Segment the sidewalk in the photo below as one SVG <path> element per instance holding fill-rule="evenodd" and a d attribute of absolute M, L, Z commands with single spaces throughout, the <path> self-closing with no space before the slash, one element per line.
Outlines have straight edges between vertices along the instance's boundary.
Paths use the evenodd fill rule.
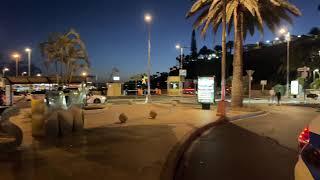
<path fill-rule="evenodd" d="M 98 110 L 86 111 L 85 115 L 86 119 L 85 126 L 86 129 L 83 134 L 58 139 L 54 142 L 43 141 L 39 141 L 31 137 L 31 125 L 27 109 L 22 112 L 19 116 L 12 119 L 22 127 L 25 133 L 23 145 L 19 151 L 8 154 L 0 154 L 0 179 L 13 180 L 27 180 L 58 179 L 60 180 L 71 179 L 83 180 L 81 179 L 132 180 L 159 180 L 168 156 L 176 151 L 190 133 L 207 124 L 217 121 L 216 113 L 214 110 L 208 111 L 202 110 L 199 106 L 191 105 L 186 106 L 180 105 L 176 106 L 160 104 L 153 104 L 149 105 L 142 104 L 138 105 L 112 105 L 102 110 Z M 118 124 L 118 117 L 120 113 L 126 113 L 129 117 L 127 124 Z M 158 114 L 157 119 L 149 119 L 148 114 L 150 110 L 155 110 Z M 229 112 L 228 116 L 231 117 L 247 114 L 242 112 Z"/>

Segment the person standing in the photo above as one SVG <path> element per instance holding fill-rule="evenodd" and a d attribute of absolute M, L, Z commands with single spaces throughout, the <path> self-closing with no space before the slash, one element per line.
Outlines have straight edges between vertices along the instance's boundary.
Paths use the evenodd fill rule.
<path fill-rule="evenodd" d="M 275 96 L 275 92 L 273 88 L 269 91 L 270 99 L 270 104 L 273 104 L 274 102 Z"/>
<path fill-rule="evenodd" d="M 279 90 L 276 94 L 277 100 L 277 104 L 280 105 L 281 97 L 281 92 Z"/>

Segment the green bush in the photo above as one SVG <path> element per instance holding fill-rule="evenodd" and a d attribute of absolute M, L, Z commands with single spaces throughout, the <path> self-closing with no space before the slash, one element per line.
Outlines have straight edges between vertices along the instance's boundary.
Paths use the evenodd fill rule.
<path fill-rule="evenodd" d="M 285 95 L 286 91 L 286 86 L 284 85 L 278 84 L 276 85 L 272 88 L 276 91 L 274 92 L 280 92 L 282 96 Z"/>

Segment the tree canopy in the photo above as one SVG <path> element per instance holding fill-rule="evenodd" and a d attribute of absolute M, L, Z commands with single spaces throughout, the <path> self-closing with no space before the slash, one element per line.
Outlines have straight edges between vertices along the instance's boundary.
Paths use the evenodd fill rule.
<path fill-rule="evenodd" d="M 42 55 L 45 59 L 45 64 L 48 69 L 51 64 L 56 64 L 56 73 L 58 73 L 57 63 L 60 63 L 62 69 L 60 69 L 63 82 L 68 84 L 71 80 L 72 76 L 76 73 L 85 70 L 87 72 L 90 66 L 87 50 L 86 52 L 86 47 L 84 43 L 81 39 L 79 34 L 73 28 L 66 33 L 63 34 L 59 33 L 55 33 L 50 35 L 47 41 L 40 44 L 40 47 Z"/>

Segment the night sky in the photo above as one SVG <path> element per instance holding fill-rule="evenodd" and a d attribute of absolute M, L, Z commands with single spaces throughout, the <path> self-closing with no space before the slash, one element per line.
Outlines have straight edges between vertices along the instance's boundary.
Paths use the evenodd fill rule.
<path fill-rule="evenodd" d="M 67 31 L 70 27 L 74 28 L 80 33 L 83 40 L 85 41 L 92 65 L 92 74 L 98 74 L 100 78 L 111 72 L 112 67 L 117 67 L 120 71 L 122 77 L 126 78 L 131 75 L 146 70 L 147 54 L 147 45 L 146 26 L 143 20 L 144 13 L 149 12 L 155 17 L 152 26 L 152 60 L 153 72 L 161 71 L 168 71 L 170 67 L 176 64 L 175 59 L 179 52 L 175 49 L 175 44 L 179 42 L 184 45 L 190 46 L 192 26 L 193 20 L 185 20 L 185 15 L 191 6 L 190 0 L 54 0 L 50 1 L 44 0 L 6 0 L 1 2 L 0 11 L 0 34 L 1 40 L 0 47 L 0 51 L 5 59 L 9 59 L 9 54 L 15 51 L 19 51 L 23 52 L 24 47 L 28 46 L 33 49 L 33 60 L 37 65 L 42 67 L 43 61 L 40 56 L 38 45 L 41 42 L 46 40 L 50 32 L 62 32 Z M 311 27 L 319 26 L 320 14 L 317 10 L 317 5 L 320 4 L 320 0 L 290 0 L 294 3 L 301 9 L 303 16 L 294 19 L 294 25 L 289 29 L 294 34 L 302 34 L 308 32 Z M 204 40 L 198 36 L 198 49 L 205 44 L 209 47 L 219 44 L 221 34 L 217 34 L 215 42 L 210 34 Z M 255 42 L 260 40 L 260 36 L 257 32 L 254 37 L 248 37 L 246 42 Z M 263 40 L 270 40 L 276 36 L 267 31 Z"/>

